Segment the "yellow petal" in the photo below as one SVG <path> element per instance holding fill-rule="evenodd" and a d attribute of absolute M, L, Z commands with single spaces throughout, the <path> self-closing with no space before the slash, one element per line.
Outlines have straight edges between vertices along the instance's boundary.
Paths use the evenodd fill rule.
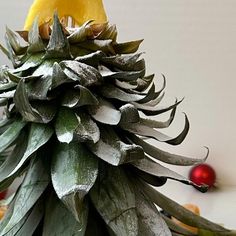
<path fill-rule="evenodd" d="M 78 25 L 82 25 L 84 23 L 89 20 L 93 20 L 97 23 L 103 23 L 107 21 L 107 17 L 104 9 L 102 0 L 35 0 L 30 9 L 27 17 L 25 23 L 24 29 L 28 31 L 31 27 L 36 16 L 40 17 L 39 18 L 39 25 L 49 21 L 53 16 L 53 15 L 56 10 L 60 19 L 64 17 L 71 16 L 75 20 Z"/>

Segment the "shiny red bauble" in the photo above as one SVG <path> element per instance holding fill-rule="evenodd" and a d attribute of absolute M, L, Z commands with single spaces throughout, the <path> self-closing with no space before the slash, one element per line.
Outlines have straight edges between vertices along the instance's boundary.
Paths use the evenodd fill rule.
<path fill-rule="evenodd" d="M 214 186 L 216 179 L 216 174 L 214 170 L 210 165 L 206 164 L 201 164 L 194 166 L 190 171 L 189 178 L 192 182 L 198 185 L 202 185 L 205 184 L 209 186 L 210 187 Z"/>
<path fill-rule="evenodd" d="M 6 191 L 0 192 L 0 200 L 6 199 L 5 198 L 7 194 L 7 189 Z"/>

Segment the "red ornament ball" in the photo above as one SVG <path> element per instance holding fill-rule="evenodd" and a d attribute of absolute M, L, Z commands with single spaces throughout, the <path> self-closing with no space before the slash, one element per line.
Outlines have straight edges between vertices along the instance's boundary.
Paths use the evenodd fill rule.
<path fill-rule="evenodd" d="M 7 190 L 6 190 L 2 192 L 0 192 L 0 200 L 6 199 L 5 198 L 7 194 Z"/>
<path fill-rule="evenodd" d="M 209 188 L 213 186 L 214 186 L 216 179 L 216 174 L 214 170 L 210 165 L 206 164 L 201 164 L 194 166 L 190 171 L 189 178 L 192 182 L 198 185 L 202 185 L 205 184 L 209 186 Z"/>

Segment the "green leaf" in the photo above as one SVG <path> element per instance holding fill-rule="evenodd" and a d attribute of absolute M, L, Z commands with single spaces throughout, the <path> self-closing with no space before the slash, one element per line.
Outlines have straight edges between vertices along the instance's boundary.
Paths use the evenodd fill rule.
<path fill-rule="evenodd" d="M 8 223 L 5 228 L 1 230 L 1 234 L 3 234 L 3 235 L 9 231 L 21 221 L 35 204 L 46 188 L 49 183 L 50 178 L 47 170 L 43 164 L 42 161 L 42 155 L 32 160 L 29 169 L 23 182 L 15 198 L 15 202 L 12 215 Z"/>
<path fill-rule="evenodd" d="M 39 28 L 38 21 L 38 17 L 36 17 L 33 23 L 32 27 L 29 32 L 28 37 L 29 45 L 27 51 L 27 52 L 31 54 L 32 53 L 40 52 L 45 50 L 44 44 L 39 34 Z"/>
<path fill-rule="evenodd" d="M 14 101 L 17 109 L 26 121 L 37 122 L 42 123 L 46 123 L 50 122 L 53 118 L 55 114 L 56 110 L 55 104 L 53 103 L 47 103 L 47 106 L 42 103 L 31 103 L 34 104 L 34 107 L 30 104 L 28 96 L 29 96 L 24 80 L 21 80 L 18 84 L 14 98 Z"/>
<path fill-rule="evenodd" d="M 136 40 L 138 41 L 133 41 L 124 43 L 114 44 L 113 46 L 116 53 L 117 54 L 126 54 L 135 53 L 138 49 L 143 40 Z"/>
<path fill-rule="evenodd" d="M 79 122 L 78 127 L 77 127 L 75 132 L 76 136 L 79 141 L 79 142 L 92 141 L 93 143 L 97 143 L 99 141 L 100 137 L 100 131 L 97 125 L 85 111 L 81 111 L 76 113 L 79 120 Z"/>
<path fill-rule="evenodd" d="M 0 91 L 7 91 L 11 89 L 13 89 L 18 85 L 16 83 L 9 81 L 6 83 L 0 83 Z"/>
<path fill-rule="evenodd" d="M 56 13 L 54 15 L 54 21 L 52 31 L 48 45 L 46 49 L 46 53 L 45 57 L 48 58 L 70 58 L 70 52 L 69 43 L 63 31 L 63 29 L 59 19 Z"/>
<path fill-rule="evenodd" d="M 165 221 L 169 228 L 173 231 L 181 234 L 182 235 L 191 236 L 195 236 L 197 235 L 193 233 L 177 224 L 171 219 L 167 217 L 164 215 L 162 215 L 162 217 Z"/>
<path fill-rule="evenodd" d="M 136 190 L 136 204 L 138 220 L 139 230 L 139 236 L 155 236 L 157 235 L 170 236 L 172 235 L 169 229 L 156 207 L 143 193 L 138 190 Z"/>
<path fill-rule="evenodd" d="M 90 192 L 90 196 L 93 203 L 95 207 L 102 217 L 106 223 L 112 231 L 114 235 L 126 235 L 133 236 L 138 235 L 138 220 L 136 212 L 135 195 L 129 184 L 129 180 L 121 168 L 113 167 L 106 166 L 106 171 L 104 177 L 100 177 Z"/>
<path fill-rule="evenodd" d="M 20 39 L 20 37 L 14 32 L 7 27 L 6 28 L 6 34 L 7 40 L 8 40 L 10 44 L 12 49 L 13 49 L 16 54 L 16 55 L 23 54 L 24 54 L 27 48 L 27 46 L 21 46 L 19 41 Z"/>
<path fill-rule="evenodd" d="M 176 180 L 188 185 L 191 185 L 203 192 L 206 192 L 208 189 L 208 187 L 204 185 L 199 186 L 199 185 L 194 184 L 194 183 L 183 176 L 163 166 L 158 163 L 147 157 L 143 159 L 133 163 L 131 164 L 141 171 L 151 175 L 154 176 L 161 178 L 166 178 Z"/>
<path fill-rule="evenodd" d="M 78 44 L 79 47 L 86 49 L 90 51 L 99 51 L 99 50 L 107 54 L 113 54 L 114 56 L 115 52 L 113 46 L 113 41 L 109 39 L 107 40 L 100 40 L 94 39 L 96 40 L 91 40 L 84 42 Z"/>
<path fill-rule="evenodd" d="M 142 95 L 135 94 L 129 93 L 127 93 L 124 91 L 111 84 L 106 84 L 106 85 L 101 87 L 99 91 L 101 92 L 102 96 L 107 97 L 105 98 L 116 99 L 125 102 L 136 102 L 141 100 L 146 96 Z"/>
<path fill-rule="evenodd" d="M 143 91 L 147 89 L 151 84 L 153 82 L 154 78 L 155 75 L 153 74 L 148 76 L 147 76 L 143 78 L 139 78 L 137 81 L 138 87 L 137 85 L 137 90 L 139 91 Z"/>
<path fill-rule="evenodd" d="M 51 89 L 54 89 L 63 84 L 68 83 L 70 83 L 74 81 L 70 79 L 69 79 L 65 74 L 60 66 L 57 62 L 54 62 L 52 69 L 52 82 Z"/>
<path fill-rule="evenodd" d="M 113 129 L 112 127 L 106 126 L 102 127 L 101 125 L 100 130 L 100 140 L 96 143 L 95 144 L 91 143 L 87 143 L 88 148 L 89 146 L 90 151 L 103 160 L 107 162 L 112 165 L 117 166 L 122 164 L 131 162 L 135 161 L 144 157 L 144 155 L 143 151 L 141 147 L 136 145 L 130 145 L 123 142 L 120 139 Z"/>
<path fill-rule="evenodd" d="M 31 81 L 26 84 L 26 88 L 28 95 L 29 99 L 32 100 L 50 100 L 52 99 L 48 93 L 50 89 L 52 82 L 52 78 L 49 76 L 42 76 L 44 77 L 39 77 L 35 80 L 33 80 Z"/>
<path fill-rule="evenodd" d="M 13 91 L 3 92 L 5 93 L 0 93 L 0 99 L 3 98 L 10 99 L 14 97 L 15 91 L 16 90 L 11 90 Z"/>
<path fill-rule="evenodd" d="M 5 150 L 8 146 L 14 142 L 19 135 L 21 131 L 27 123 L 19 119 L 18 118 L 16 121 L 12 123 L 8 129 L 2 134 L 1 133 L 0 140 L 1 140 L 0 145 L 0 153 Z"/>
<path fill-rule="evenodd" d="M 37 53 L 32 55 L 23 63 L 23 65 L 19 67 L 18 67 L 11 72 L 14 74 L 15 74 L 19 72 L 23 72 L 28 70 L 31 69 L 32 69 L 40 65 L 43 61 L 43 55 L 45 54 L 41 53 Z"/>
<path fill-rule="evenodd" d="M 75 112 L 70 109 L 61 107 L 57 115 L 55 125 L 55 130 L 58 140 L 63 143 L 70 143 L 73 139 L 75 130 L 76 130 L 79 124 L 79 119 L 75 113 Z"/>
<path fill-rule="evenodd" d="M 76 29 L 73 33 L 68 36 L 68 40 L 71 44 L 78 43 L 82 42 L 87 40 L 88 34 L 89 36 L 90 31 L 89 27 L 88 27 L 91 22 L 93 22 L 93 20 L 91 20 L 86 22 L 80 27 L 76 28 Z"/>
<path fill-rule="evenodd" d="M 108 70 L 106 67 L 102 67 L 102 65 L 99 69 L 100 74 L 102 75 L 104 79 L 117 79 L 121 81 L 130 82 L 134 80 L 136 80 L 142 75 L 144 71 L 143 70 L 139 71 L 120 71 L 116 72 Z"/>
<path fill-rule="evenodd" d="M 16 236 L 32 236 L 35 231 L 35 230 L 39 224 L 43 217 L 44 213 L 44 202 L 41 200 L 39 200 L 33 208 L 20 230 L 17 232 Z"/>
<path fill-rule="evenodd" d="M 76 220 L 73 215 L 69 212 L 62 202 L 55 196 L 51 196 L 48 200 L 46 206 L 46 210 L 43 229 L 43 233 L 42 236 L 73 236 L 84 236 L 87 223 L 86 220 L 86 216 L 84 220 L 85 224 L 84 225 L 80 225 Z"/>
<path fill-rule="evenodd" d="M 84 63 L 88 65 L 92 66 L 96 68 L 99 66 L 100 62 L 100 61 L 104 56 L 105 58 L 105 53 L 104 53 L 101 51 L 95 51 L 97 52 L 90 53 L 83 56 L 80 56 L 75 59 L 77 61 L 81 63 Z"/>
<path fill-rule="evenodd" d="M 62 99 L 62 106 L 68 107 L 71 108 L 84 106 L 89 105 L 98 105 L 99 102 L 98 101 L 96 97 L 90 91 L 90 90 L 82 86 L 78 85 L 77 85 L 74 90 L 70 90 L 66 91 Z"/>
<path fill-rule="evenodd" d="M 136 53 L 138 54 L 130 55 L 117 55 L 108 57 L 104 57 L 102 58 L 102 62 L 106 65 L 110 65 L 116 67 L 118 69 L 126 71 L 134 70 L 135 65 L 137 61 L 142 54 L 143 53 Z"/>
<path fill-rule="evenodd" d="M 182 98 L 182 100 L 175 102 L 175 104 L 169 106 L 163 107 L 159 107 L 161 106 L 155 107 L 149 105 L 151 104 L 140 104 L 136 102 L 131 103 L 138 109 L 142 111 L 145 115 L 149 116 L 153 116 L 157 115 L 162 114 L 173 109 L 179 105 L 183 100 Z M 159 104 L 159 99 L 158 102 Z"/>
<path fill-rule="evenodd" d="M 94 184 L 96 180 L 98 173 L 98 162 L 97 158 L 93 156 L 93 154 L 89 152 L 83 144 L 77 143 L 64 144 L 60 143 L 61 144 L 57 144 L 53 156 L 51 173 L 53 186 L 58 196 L 72 213 L 79 223 L 80 221 L 84 226 L 83 217 L 84 211 L 86 211 L 84 201 L 86 195 Z"/>
<path fill-rule="evenodd" d="M 140 118 L 138 110 L 131 104 L 127 104 L 122 106 L 121 106 L 119 110 L 121 111 L 121 119 L 119 123 L 119 125 L 123 126 L 122 125 L 122 124 L 127 125 L 127 124 L 138 123 L 140 120 Z"/>
<path fill-rule="evenodd" d="M 99 103 L 100 104 L 96 106 L 92 106 L 88 107 L 88 111 L 91 116 L 97 121 L 101 123 L 112 125 L 116 125 L 120 122 L 121 116 L 121 112 L 114 107 L 113 104 L 101 98 L 98 98 Z"/>
<path fill-rule="evenodd" d="M 140 181 L 139 182 L 135 182 L 137 183 L 140 190 L 149 197 L 151 201 L 152 201 L 160 207 L 165 211 L 182 222 L 189 225 L 194 227 L 201 228 L 216 232 L 219 232 L 226 233 L 230 231 L 226 229 L 221 226 L 214 223 L 202 217 L 197 215 L 170 199 L 165 196 L 146 184 Z"/>
<path fill-rule="evenodd" d="M 120 125 L 122 128 L 123 129 L 130 132 L 131 133 L 146 137 L 153 138 L 161 142 L 165 142 L 172 145 L 178 145 L 182 143 L 187 135 L 189 130 L 189 122 L 187 117 L 185 114 L 185 125 L 183 130 L 177 137 L 173 138 L 170 137 L 162 133 L 157 130 L 143 124 L 143 119 L 140 119 L 140 121 L 136 123 L 121 123 Z"/>
<path fill-rule="evenodd" d="M 116 25 L 111 25 L 107 23 L 104 28 L 102 32 L 99 34 L 98 35 L 96 38 L 97 39 L 105 40 L 107 39 L 111 39 L 112 41 L 116 41 L 117 37 L 117 32 Z"/>
<path fill-rule="evenodd" d="M 27 147 L 24 153 L 24 154 L 20 160 L 9 175 L 8 176 L 8 177 L 11 176 L 17 172 L 22 166 L 31 156 L 33 154 L 41 147 L 46 143 L 48 142 L 48 141 L 51 137 L 53 133 L 53 129 L 50 126 L 42 124 L 32 123 L 31 126 L 29 134 Z"/>
<path fill-rule="evenodd" d="M 99 85 L 103 82 L 102 77 L 98 70 L 93 67 L 77 61 L 71 61 L 67 60 L 69 61 L 62 61 L 60 64 L 60 65 L 63 69 L 66 68 L 74 74 L 74 77 L 70 79 L 72 79 L 76 81 L 79 81 L 82 86 L 86 87 L 94 85 Z M 70 77 L 70 74 L 67 73 L 67 70 L 64 70 L 64 73 L 68 76 Z"/>
<path fill-rule="evenodd" d="M 174 119 L 176 113 L 176 109 L 178 107 L 173 108 L 170 114 L 169 119 L 163 122 L 164 121 L 160 121 L 149 119 L 145 119 L 141 118 L 142 122 L 142 124 L 151 128 L 159 128 L 157 129 L 165 128 L 169 127 L 172 123 Z"/>
<path fill-rule="evenodd" d="M 8 58 L 9 59 L 11 60 L 11 57 L 8 51 L 5 47 L 0 44 L 0 49 Z"/>
<path fill-rule="evenodd" d="M 146 142 L 135 135 L 131 134 L 128 134 L 128 138 L 133 142 L 138 145 L 140 145 L 143 149 L 145 153 L 158 160 L 169 164 L 176 165 L 186 166 L 190 166 L 204 162 L 208 156 L 209 152 L 209 149 L 206 156 L 206 157 L 202 159 L 191 158 L 179 155 L 173 154 L 163 151 L 152 145 Z"/>
<path fill-rule="evenodd" d="M 14 180 L 17 175 L 19 174 L 20 170 L 14 174 L 12 176 L 11 174 L 14 169 L 20 161 L 22 158 L 25 152 L 27 145 L 27 137 L 23 131 L 16 141 L 16 145 L 10 154 L 5 160 L 4 162 L 0 167 L 0 191 L 2 191 L 8 187 Z"/>
<path fill-rule="evenodd" d="M 7 73 L 7 74 L 10 80 L 15 83 L 19 83 L 19 81 L 23 79 L 28 82 L 29 81 L 37 79 L 41 77 L 42 76 L 35 76 L 29 75 L 31 76 L 24 76 L 26 77 L 22 76 L 19 76 L 10 72 L 9 70 Z"/>

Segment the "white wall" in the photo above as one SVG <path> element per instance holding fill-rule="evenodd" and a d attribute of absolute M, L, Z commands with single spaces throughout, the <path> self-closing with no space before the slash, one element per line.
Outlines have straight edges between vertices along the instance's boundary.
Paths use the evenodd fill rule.
<path fill-rule="evenodd" d="M 236 184 L 235 168 L 234 164 L 236 159 L 234 145 L 236 138 L 236 113 L 235 109 L 236 97 L 235 91 L 236 85 L 235 78 L 236 46 L 236 0 L 150 0 L 146 1 L 140 0 L 125 0 L 113 1 L 103 0 L 111 22 L 117 24 L 120 40 L 128 40 L 141 38 L 145 39 L 141 49 L 146 52 L 145 56 L 149 73 L 155 72 L 158 78 L 161 72 L 166 75 L 168 83 L 166 101 L 171 101 L 176 97 L 185 97 L 184 103 L 180 107 L 177 119 L 170 131 L 173 135 L 182 128 L 182 110 L 188 114 L 191 122 L 191 130 L 189 136 L 182 146 L 173 148 L 161 145 L 166 149 L 179 153 L 201 157 L 204 153 L 203 146 L 210 146 L 211 152 L 208 162 L 214 166 L 218 175 L 218 183 L 227 185 Z M 13 29 L 21 29 L 29 6 L 32 1 L 28 0 L 9 0 L 0 2 L 0 42 L 4 41 L 4 33 L 6 24 Z M 0 59 L 1 64 L 6 63 L 6 59 L 1 54 Z M 182 172 L 187 173 L 186 169 Z"/>

